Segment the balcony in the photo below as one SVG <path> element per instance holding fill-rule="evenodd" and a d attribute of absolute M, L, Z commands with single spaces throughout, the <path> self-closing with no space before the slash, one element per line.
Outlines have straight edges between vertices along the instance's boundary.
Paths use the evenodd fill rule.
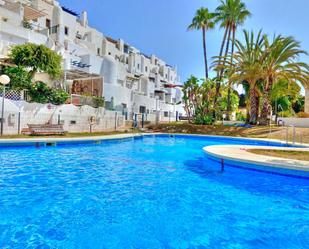
<path fill-rule="evenodd" d="M 26 28 L 25 28 L 23 23 L 16 25 L 15 23 L 3 22 L 1 24 L 1 32 L 14 36 L 18 37 L 22 39 L 26 42 L 30 41 L 30 40 L 35 43 L 42 44 L 46 42 L 48 35 L 48 31 L 43 29 L 38 26 L 35 26 L 35 24 L 31 24 L 31 28 L 30 26 L 26 26 Z"/>

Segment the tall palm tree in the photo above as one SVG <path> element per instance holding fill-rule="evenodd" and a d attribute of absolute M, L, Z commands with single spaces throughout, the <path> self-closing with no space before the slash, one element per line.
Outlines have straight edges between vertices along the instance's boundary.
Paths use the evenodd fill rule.
<path fill-rule="evenodd" d="M 299 57 L 299 56 L 306 53 L 305 51 L 300 49 L 300 43 L 296 41 L 293 37 L 284 37 L 280 36 L 275 36 L 272 42 L 269 42 L 269 40 L 265 35 L 264 39 L 265 43 L 264 44 L 263 67 L 264 73 L 265 71 L 264 85 L 262 110 L 260 123 L 265 126 L 268 122 L 268 116 L 270 116 L 271 104 L 270 97 L 271 91 L 275 83 L 281 79 L 285 80 L 289 82 L 298 82 L 302 84 L 306 84 L 309 70 L 308 64 L 301 62 L 296 61 Z"/>
<path fill-rule="evenodd" d="M 245 82 L 248 86 L 249 90 L 249 103 L 248 101 L 250 118 L 249 123 L 256 124 L 258 116 L 258 105 L 259 107 L 258 98 L 259 92 L 258 87 L 260 83 L 264 77 L 264 72 L 261 61 L 263 54 L 263 50 L 264 38 L 260 30 L 256 38 L 253 32 L 244 31 L 245 41 L 243 45 L 241 41 L 235 39 L 235 45 L 238 51 L 232 55 L 228 55 L 227 58 L 225 67 L 230 70 L 229 75 L 229 80 L 234 83 L 241 83 Z M 222 66 L 219 66 L 221 70 Z"/>
<path fill-rule="evenodd" d="M 225 30 L 220 50 L 219 57 L 224 59 L 219 62 L 224 64 L 220 71 L 217 72 L 217 79 L 218 79 L 216 87 L 216 95 L 214 100 L 216 105 L 219 95 L 221 83 L 223 77 L 224 69 L 224 65 L 226 62 L 226 57 L 229 51 L 230 43 L 232 43 L 231 54 L 233 54 L 235 45 L 236 33 L 237 27 L 243 25 L 245 21 L 251 14 L 246 8 L 246 5 L 240 0 L 221 0 L 221 4 L 217 7 L 216 12 L 216 22 L 221 24 L 219 26 L 225 28 Z M 228 115 L 229 117 L 230 105 L 230 95 L 231 91 L 229 86 L 228 95 Z M 222 57 L 225 44 L 226 43 L 225 53 L 225 57 Z"/>
<path fill-rule="evenodd" d="M 207 30 L 213 29 L 215 26 L 215 14 L 210 12 L 207 8 L 202 8 L 198 9 L 193 19 L 191 24 L 189 25 L 188 30 L 202 30 L 203 40 L 203 51 L 204 55 L 205 71 L 205 75 L 206 79 L 209 77 L 208 68 L 207 54 L 206 39 L 206 34 Z"/>

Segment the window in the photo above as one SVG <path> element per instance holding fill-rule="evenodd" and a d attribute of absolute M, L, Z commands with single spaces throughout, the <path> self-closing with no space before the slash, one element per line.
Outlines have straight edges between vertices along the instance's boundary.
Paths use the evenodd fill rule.
<path fill-rule="evenodd" d="M 147 73 L 148 71 L 148 67 L 146 65 L 145 70 Z"/>
<path fill-rule="evenodd" d="M 50 19 L 46 19 L 46 28 L 50 28 L 51 27 L 51 23 Z"/>
<path fill-rule="evenodd" d="M 124 47 L 124 53 L 127 53 L 128 55 L 129 51 L 129 46 L 125 44 Z"/>
<path fill-rule="evenodd" d="M 164 111 L 164 117 L 169 117 L 169 112 L 168 111 Z"/>
<path fill-rule="evenodd" d="M 140 110 L 140 113 L 146 113 L 146 107 L 144 106 L 140 106 L 139 110 L 140 108 L 139 112 Z"/>
<path fill-rule="evenodd" d="M 137 64 L 137 68 L 140 69 L 140 64 Z"/>
<path fill-rule="evenodd" d="M 69 28 L 66 26 L 65 25 L 64 31 L 65 35 L 69 35 Z"/>
<path fill-rule="evenodd" d="M 100 48 L 97 48 L 97 54 L 99 57 L 101 53 L 100 52 Z"/>

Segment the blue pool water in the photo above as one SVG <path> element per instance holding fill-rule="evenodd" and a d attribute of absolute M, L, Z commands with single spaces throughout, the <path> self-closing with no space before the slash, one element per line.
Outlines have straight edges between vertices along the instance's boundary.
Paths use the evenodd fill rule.
<path fill-rule="evenodd" d="M 0 149 L 0 248 L 118 248 L 155 249 L 159 248 L 200 249 L 206 248 L 243 249 L 296 249 L 309 248 L 309 180 L 229 167 L 222 174 L 218 163 L 207 158 L 202 150 L 204 146 L 215 144 L 252 144 L 252 141 L 205 137 L 188 137 L 148 136 L 143 138 L 112 141 L 104 141 L 100 144 L 67 145 L 40 148 L 30 147 L 9 147 Z"/>

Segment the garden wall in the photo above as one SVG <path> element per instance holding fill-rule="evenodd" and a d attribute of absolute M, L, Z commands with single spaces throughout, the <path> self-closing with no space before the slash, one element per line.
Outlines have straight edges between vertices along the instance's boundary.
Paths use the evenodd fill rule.
<path fill-rule="evenodd" d="M 28 127 L 27 124 L 45 124 L 49 122 L 53 124 L 57 124 L 59 123 L 64 125 L 64 129 L 69 132 L 89 132 L 91 128 L 92 132 L 102 131 L 110 131 L 124 128 L 125 124 L 125 117 L 120 113 L 113 111 L 106 110 L 103 108 L 95 108 L 88 106 L 77 106 L 70 104 L 57 106 L 49 104 L 30 103 L 23 101 L 14 101 L 5 99 L 4 116 L 4 134 L 18 134 L 24 129 Z M 2 99 L 0 97 L 0 111 L 2 111 L 1 107 Z"/>
<path fill-rule="evenodd" d="M 309 127 L 309 118 L 278 118 L 278 120 L 277 124 L 280 125 L 288 126 L 303 127 Z"/>

